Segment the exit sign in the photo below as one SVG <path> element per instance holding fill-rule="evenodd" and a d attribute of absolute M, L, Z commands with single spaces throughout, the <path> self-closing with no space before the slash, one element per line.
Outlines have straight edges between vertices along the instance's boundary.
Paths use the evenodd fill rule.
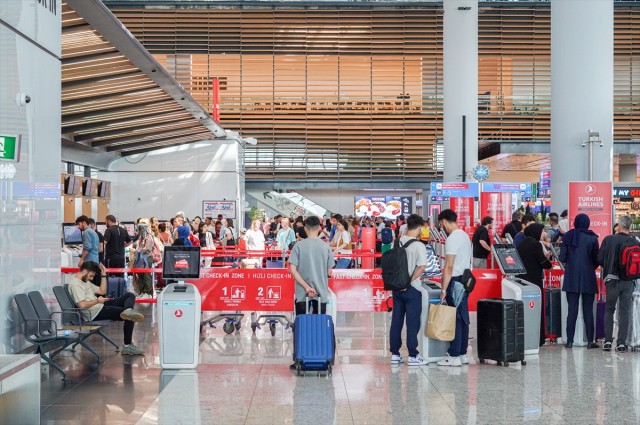
<path fill-rule="evenodd" d="M 21 135 L 0 135 L 0 160 L 4 161 L 19 162 L 20 156 L 20 149 Z"/>

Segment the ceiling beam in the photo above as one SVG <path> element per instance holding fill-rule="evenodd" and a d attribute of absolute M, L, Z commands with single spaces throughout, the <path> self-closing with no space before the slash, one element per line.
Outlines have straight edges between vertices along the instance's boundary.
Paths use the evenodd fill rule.
<path fill-rule="evenodd" d="M 127 94 L 142 94 L 156 92 L 163 92 L 161 88 L 150 88 L 144 89 L 130 90 L 107 94 L 81 98 L 64 101 L 61 102 L 62 108 L 78 105 L 85 103 L 93 102 L 112 98 L 121 96 Z"/>
<path fill-rule="evenodd" d="M 107 115 L 119 113 L 123 113 L 138 110 L 148 106 L 158 106 L 172 103 L 172 100 L 167 100 L 163 101 L 157 101 L 142 103 L 130 106 L 109 108 L 105 109 L 99 109 L 75 114 L 63 115 L 62 118 L 62 124 L 68 123 L 83 119 L 91 118 L 95 118 L 102 115 Z M 180 105 L 176 104 L 176 108 Z"/>
<path fill-rule="evenodd" d="M 62 59 L 62 66 L 69 65 L 86 62 L 93 60 L 107 59 L 112 58 L 117 58 L 124 57 L 123 53 L 117 52 L 98 53 L 94 54 L 89 54 L 67 58 Z"/>
<path fill-rule="evenodd" d="M 164 145 L 134 150 L 121 152 L 120 155 L 123 157 L 129 156 L 137 154 L 144 153 L 152 151 L 180 145 L 201 142 L 199 141 L 190 141 L 188 142 L 179 142 L 171 144 Z M 211 138 L 206 138 L 201 140 L 208 140 Z"/>
<path fill-rule="evenodd" d="M 109 125 L 116 125 L 143 119 L 149 119 L 151 118 L 165 116 L 172 113 L 179 112 L 185 113 L 186 111 L 180 109 L 176 111 L 164 111 L 159 113 L 155 113 L 152 111 L 140 115 L 130 116 L 126 118 L 114 119 L 73 126 L 63 127 L 61 133 L 65 134 L 72 133 L 81 132 Z M 161 122 L 156 125 L 161 125 L 165 122 Z M 123 128 L 120 130 L 127 130 L 127 128 Z"/>
<path fill-rule="evenodd" d="M 123 73 L 115 74 L 104 76 L 63 82 L 61 86 L 62 90 L 68 89 L 88 84 L 103 83 L 115 80 L 120 78 L 134 76 L 137 74 L 144 75 L 138 70 L 134 70 L 132 71 L 127 71 Z"/>
<path fill-rule="evenodd" d="M 172 132 L 182 131 L 186 129 L 177 129 L 175 130 L 167 130 L 130 136 L 126 136 L 104 140 L 97 141 L 91 142 L 91 147 L 98 147 L 109 146 L 113 145 L 117 143 L 124 142 L 135 141 L 145 139 L 151 137 L 164 135 L 168 135 Z M 152 139 L 147 142 L 152 143 Z"/>
<path fill-rule="evenodd" d="M 64 34 L 70 33 L 72 32 L 88 30 L 92 29 L 92 27 L 88 24 L 81 24 L 79 25 L 70 26 L 66 27 L 63 27 L 61 31 L 63 35 Z"/>
<path fill-rule="evenodd" d="M 74 140 L 77 142 L 90 140 L 98 138 L 103 138 L 111 136 L 115 136 L 121 134 L 125 134 L 135 130 L 136 131 L 140 131 L 156 129 L 162 125 L 192 122 L 195 124 L 193 117 L 188 117 L 190 118 L 184 119 L 184 118 L 162 122 L 161 124 L 146 125 L 131 127 L 115 130 L 106 131 L 95 133 L 91 133 L 79 135 L 74 136 Z M 171 129 L 167 129 L 169 130 L 164 131 L 171 131 Z M 94 143 L 91 145 L 95 147 Z"/>
<path fill-rule="evenodd" d="M 170 141 L 175 140 L 186 137 L 198 136 L 202 136 L 203 140 L 212 138 L 210 132 L 201 132 L 203 133 L 188 134 L 158 139 L 140 142 L 124 144 L 110 146 L 106 148 L 107 152 L 121 151 L 123 149 L 128 149 L 137 147 L 148 146 L 152 144 L 156 144 Z M 196 141 L 188 141 L 191 143 Z"/>

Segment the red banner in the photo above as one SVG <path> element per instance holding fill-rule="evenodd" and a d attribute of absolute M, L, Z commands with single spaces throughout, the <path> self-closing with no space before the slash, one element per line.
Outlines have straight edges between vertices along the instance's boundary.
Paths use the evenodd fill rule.
<path fill-rule="evenodd" d="M 466 229 L 474 226 L 474 207 L 475 202 L 473 197 L 450 197 L 450 207 L 457 215 L 457 225 L 462 229 Z"/>
<path fill-rule="evenodd" d="M 612 207 L 613 203 L 612 190 L 612 182 L 569 182 L 569 207 L 568 211 L 570 228 L 574 229 L 574 221 L 576 216 L 581 213 L 587 214 L 591 222 L 590 229 L 598 235 L 600 244 L 606 236 L 611 235 L 612 227 Z"/>
<path fill-rule="evenodd" d="M 362 250 L 370 250 L 369 252 L 375 252 L 376 246 L 376 228 L 362 228 L 361 236 L 362 240 Z M 364 258 L 364 256 L 361 260 L 363 269 L 374 269 L 374 258 Z M 357 236 L 357 229 L 355 233 Z"/>
<path fill-rule="evenodd" d="M 220 123 L 220 99 L 219 82 L 219 78 L 213 78 L 212 81 L 213 90 L 212 95 L 212 100 L 213 108 L 212 112 L 213 118 L 216 122 Z"/>
<path fill-rule="evenodd" d="M 493 231 L 499 235 L 501 235 L 504 228 L 511 220 L 511 192 L 481 192 L 480 215 L 480 220 L 487 216 L 493 217 Z"/>
<path fill-rule="evenodd" d="M 332 277 L 329 281 L 329 286 L 336 295 L 337 301 L 337 311 L 362 312 L 382 311 L 386 313 L 387 309 L 386 300 L 391 291 L 384 291 L 380 269 L 371 270 L 361 269 L 352 269 L 348 270 L 333 270 Z M 391 300 L 388 305 L 392 305 Z"/>

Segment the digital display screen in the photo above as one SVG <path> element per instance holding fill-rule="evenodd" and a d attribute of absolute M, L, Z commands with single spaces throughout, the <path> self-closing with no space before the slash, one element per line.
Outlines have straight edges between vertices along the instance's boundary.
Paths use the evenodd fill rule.
<path fill-rule="evenodd" d="M 133 222 L 121 222 L 120 225 L 124 227 L 127 231 L 127 232 L 131 237 L 135 236 L 135 223 Z"/>
<path fill-rule="evenodd" d="M 163 279 L 187 280 L 200 279 L 200 247 L 188 246 L 165 246 L 163 262 Z"/>
<path fill-rule="evenodd" d="M 77 245 L 82 244 L 82 233 L 75 223 L 63 223 L 63 233 L 64 243 L 67 245 Z"/>
<path fill-rule="evenodd" d="M 106 223 L 102 222 L 97 222 L 96 225 L 96 230 L 102 234 L 103 236 L 105 233 L 107 228 Z"/>
<path fill-rule="evenodd" d="M 525 274 L 526 270 L 514 244 L 493 244 L 491 247 L 495 254 L 495 257 L 499 264 L 500 268 L 504 274 L 510 275 Z"/>

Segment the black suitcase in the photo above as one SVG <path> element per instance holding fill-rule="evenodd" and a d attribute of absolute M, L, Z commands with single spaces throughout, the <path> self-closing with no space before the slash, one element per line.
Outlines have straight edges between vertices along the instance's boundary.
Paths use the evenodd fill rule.
<path fill-rule="evenodd" d="M 557 339 L 562 335 L 561 298 L 561 288 L 545 288 L 545 306 L 544 304 L 545 311 L 545 328 L 546 338 L 548 338 L 550 342 L 557 342 Z"/>
<path fill-rule="evenodd" d="M 520 361 L 522 365 L 526 365 L 524 350 L 524 306 L 522 301 L 508 299 L 492 298 L 477 301 L 477 327 L 478 355 L 480 363 L 484 363 L 485 359 L 496 360 L 499 365 L 509 366 L 509 362 L 516 362 Z"/>

